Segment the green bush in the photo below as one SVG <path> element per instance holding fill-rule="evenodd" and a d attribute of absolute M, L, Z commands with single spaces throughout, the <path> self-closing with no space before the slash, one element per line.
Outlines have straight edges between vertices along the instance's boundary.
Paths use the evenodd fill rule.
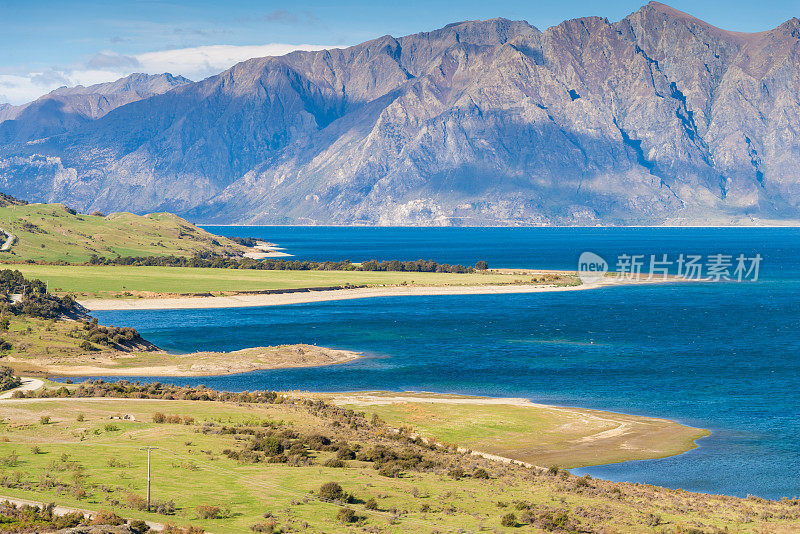
<path fill-rule="evenodd" d="M 100 350 L 96 348 L 93 344 L 86 340 L 84 340 L 79 344 L 79 348 L 80 348 L 86 351 L 97 351 Z"/>
<path fill-rule="evenodd" d="M 278 437 L 270 436 L 260 438 L 254 438 L 249 449 L 257 451 L 261 451 L 270 456 L 275 456 L 281 454 L 284 450 L 284 446 L 282 442 Z"/>
<path fill-rule="evenodd" d="M 343 523 L 350 523 L 354 522 L 358 520 L 356 513 L 351 509 L 347 507 L 342 507 L 337 514 L 337 520 Z"/>
<path fill-rule="evenodd" d="M 476 479 L 488 479 L 490 478 L 488 473 L 485 469 L 481 468 L 478 468 L 473 472 L 472 477 Z"/>
<path fill-rule="evenodd" d="M 518 525 L 516 516 L 512 513 L 508 513 L 502 517 L 501 521 L 501 525 L 505 527 L 517 527 Z"/>
<path fill-rule="evenodd" d="M 455 479 L 459 479 L 464 477 L 464 472 L 462 468 L 458 467 L 456 468 L 450 469 L 448 472 L 448 476 L 449 476 Z"/>
<path fill-rule="evenodd" d="M 0 366 L 0 391 L 4 391 L 16 388 L 20 386 L 22 382 L 19 377 L 14 375 L 13 369 L 9 367 L 5 366 Z"/>
<path fill-rule="evenodd" d="M 145 521 L 141 520 L 132 520 L 129 524 L 130 530 L 135 534 L 144 534 L 149 532 L 150 528 Z"/>
<path fill-rule="evenodd" d="M 335 482 L 327 482 L 321 486 L 318 492 L 318 496 L 322 499 L 327 501 L 342 502 L 346 502 L 347 495 L 339 484 Z"/>
<path fill-rule="evenodd" d="M 216 519 L 220 517 L 221 513 L 220 507 L 211 505 L 200 505 L 196 507 L 197 514 L 202 519 Z"/>
<path fill-rule="evenodd" d="M 92 524 L 97 525 L 107 525 L 116 526 L 124 524 L 125 520 L 121 517 L 111 511 L 105 510 L 99 510 L 92 520 Z"/>

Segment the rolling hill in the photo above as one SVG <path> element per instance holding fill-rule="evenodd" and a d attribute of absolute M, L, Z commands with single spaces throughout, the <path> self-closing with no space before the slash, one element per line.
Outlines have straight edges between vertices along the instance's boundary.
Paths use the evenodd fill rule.
<path fill-rule="evenodd" d="M 214 235 L 172 214 L 158 213 L 141 216 L 130 213 L 113 213 L 107 216 L 101 214 L 89 215 L 80 214 L 60 204 L 25 204 L 0 199 L 0 217 L 0 231 L 5 235 L 2 241 L 6 241 L 9 234 L 14 236 L 13 244 L 6 250 L 0 251 L 0 262 L 20 262 L 29 260 L 49 262 L 64 261 L 71 263 L 87 262 L 93 254 L 102 257 L 127 256 L 192 256 L 199 252 L 212 252 L 223 255 L 240 256 L 246 248 L 226 238 Z"/>

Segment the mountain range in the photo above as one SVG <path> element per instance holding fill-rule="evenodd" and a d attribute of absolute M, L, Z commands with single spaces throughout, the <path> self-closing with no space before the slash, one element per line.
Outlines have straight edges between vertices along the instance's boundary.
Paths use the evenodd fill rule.
<path fill-rule="evenodd" d="M 172 211 L 200 222 L 266 224 L 473 225 L 796 224 L 800 218 L 800 23 L 794 18 L 772 30 L 749 34 L 726 31 L 653 1 L 620 21 L 591 17 L 570 20 L 542 31 L 526 22 L 501 19 L 455 23 L 438 30 L 401 37 L 384 36 L 352 47 L 251 59 L 198 83 L 169 75 L 134 75 L 110 84 L 57 90 L 26 106 L 0 108 L 0 190 L 32 201 L 62 202 L 85 211 Z"/>

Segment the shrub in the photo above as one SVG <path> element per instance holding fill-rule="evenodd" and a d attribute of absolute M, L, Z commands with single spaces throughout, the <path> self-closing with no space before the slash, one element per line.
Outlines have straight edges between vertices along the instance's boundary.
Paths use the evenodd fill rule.
<path fill-rule="evenodd" d="M 304 440 L 307 447 L 314 450 L 326 450 L 329 445 L 331 444 L 331 440 L 325 436 L 317 434 L 318 435 L 312 435 L 308 437 Z"/>
<path fill-rule="evenodd" d="M 345 462 L 340 459 L 336 458 L 332 458 L 325 461 L 323 465 L 326 467 L 339 468 L 343 468 L 346 466 Z"/>
<path fill-rule="evenodd" d="M 273 436 L 269 436 L 262 438 L 254 438 L 250 448 L 252 450 L 261 451 L 270 456 L 275 456 L 281 454 L 284 450 L 284 446 L 280 439 Z"/>
<path fill-rule="evenodd" d="M 51 420 L 51 417 L 46 415 L 40 417 L 40 424 L 45 425 L 50 424 Z"/>
<path fill-rule="evenodd" d="M 94 517 L 91 524 L 98 525 L 109 525 L 116 526 L 124 524 L 125 520 L 121 517 L 117 515 L 113 512 L 108 510 L 100 510 Z"/>
<path fill-rule="evenodd" d="M 476 479 L 488 479 L 490 478 L 488 473 L 485 469 L 481 468 L 478 468 L 473 472 L 472 477 Z"/>
<path fill-rule="evenodd" d="M 10 451 L 6 456 L 0 456 L 0 465 L 7 467 L 16 467 L 19 463 L 19 455 L 14 451 Z"/>
<path fill-rule="evenodd" d="M 150 528 L 145 521 L 141 520 L 132 520 L 129 524 L 130 530 L 135 534 L 144 534 L 149 532 Z"/>
<path fill-rule="evenodd" d="M 59 517 L 54 518 L 53 525 L 58 529 L 65 529 L 75 527 L 86 522 L 83 514 L 79 512 L 72 512 Z"/>
<path fill-rule="evenodd" d="M 252 532 L 264 533 L 269 534 L 279 534 L 282 532 L 281 530 L 274 521 L 271 521 L 266 523 L 258 523 L 254 524 L 249 527 Z"/>
<path fill-rule="evenodd" d="M 202 528 L 196 527 L 190 525 L 182 528 L 171 524 L 167 524 L 160 534 L 202 534 L 205 532 Z"/>
<path fill-rule="evenodd" d="M 379 475 L 391 478 L 399 478 L 402 472 L 402 468 L 398 465 L 393 463 L 387 463 L 382 465 L 378 470 Z"/>
<path fill-rule="evenodd" d="M 342 446 L 337 451 L 337 458 L 343 460 L 351 460 L 356 458 L 356 454 L 353 450 L 346 446 Z"/>
<path fill-rule="evenodd" d="M 119 427 L 113 424 L 106 424 L 104 428 L 106 432 L 120 431 Z"/>
<path fill-rule="evenodd" d="M 652 527 L 658 526 L 662 524 L 662 517 L 656 514 L 648 513 L 644 521 L 645 525 Z"/>
<path fill-rule="evenodd" d="M 152 508 L 157 514 L 164 515 L 174 515 L 176 510 L 175 506 L 174 501 L 169 500 L 167 501 L 157 501 L 152 504 Z"/>
<path fill-rule="evenodd" d="M 347 496 L 342 487 L 337 482 L 327 482 L 321 486 L 318 492 L 319 497 L 324 500 L 339 502 L 345 502 Z"/>
<path fill-rule="evenodd" d="M 563 530 L 568 526 L 569 518 L 566 512 L 559 512 L 555 513 L 549 512 L 542 512 L 535 522 L 536 526 L 546 531 Z"/>
<path fill-rule="evenodd" d="M 139 495 L 130 493 L 126 497 L 126 503 L 127 507 L 133 509 L 142 511 L 147 509 L 147 503 L 146 499 Z"/>
<path fill-rule="evenodd" d="M 371 498 L 367 500 L 365 504 L 365 508 L 368 510 L 377 510 L 378 508 L 377 501 L 373 498 Z"/>
<path fill-rule="evenodd" d="M 520 513 L 519 517 L 519 521 L 526 524 L 532 524 L 535 520 L 535 515 L 529 510 L 524 510 Z"/>
<path fill-rule="evenodd" d="M 164 423 L 166 419 L 166 417 L 163 413 L 159 412 L 155 412 L 152 417 L 154 423 Z"/>
<path fill-rule="evenodd" d="M 464 470 L 458 467 L 456 468 L 450 469 L 448 472 L 448 476 L 457 479 L 464 477 Z"/>
<path fill-rule="evenodd" d="M 501 520 L 501 525 L 505 527 L 517 527 L 518 525 L 516 516 L 512 513 L 508 513 L 503 516 Z"/>
<path fill-rule="evenodd" d="M 4 391 L 6 390 L 13 389 L 20 386 L 22 382 L 20 378 L 14 375 L 13 369 L 9 367 L 5 366 L 0 366 L 0 391 Z"/>
<path fill-rule="evenodd" d="M 337 514 L 337 520 L 343 523 L 351 523 L 357 521 L 358 518 L 353 509 L 346 507 L 342 507 Z"/>
<path fill-rule="evenodd" d="M 211 505 L 200 505 L 196 507 L 197 515 L 202 519 L 215 519 L 220 518 L 221 512 L 220 507 Z"/>
<path fill-rule="evenodd" d="M 87 340 L 83 340 L 79 345 L 79 349 L 80 348 L 86 351 L 98 351 L 99 349 L 97 348 L 91 343 Z"/>

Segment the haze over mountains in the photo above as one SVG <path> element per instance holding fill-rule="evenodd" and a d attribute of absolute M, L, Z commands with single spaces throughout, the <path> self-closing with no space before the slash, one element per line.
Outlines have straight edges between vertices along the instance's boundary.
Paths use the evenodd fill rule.
<path fill-rule="evenodd" d="M 22 108 L 0 108 L 0 190 L 32 201 L 63 202 L 83 210 L 152 212 L 167 209 L 203 222 L 307 224 L 438 224 L 461 225 L 554 224 L 734 224 L 800 220 L 800 21 L 793 19 L 770 31 L 750 35 L 725 31 L 653 1 L 618 23 L 595 17 L 570 20 L 542 32 L 525 22 L 500 19 L 452 24 L 439 30 L 397 38 L 386 36 L 353 47 L 247 60 L 216 76 L 195 83 L 178 77 L 136 75 L 102 87 L 58 90 Z"/>

